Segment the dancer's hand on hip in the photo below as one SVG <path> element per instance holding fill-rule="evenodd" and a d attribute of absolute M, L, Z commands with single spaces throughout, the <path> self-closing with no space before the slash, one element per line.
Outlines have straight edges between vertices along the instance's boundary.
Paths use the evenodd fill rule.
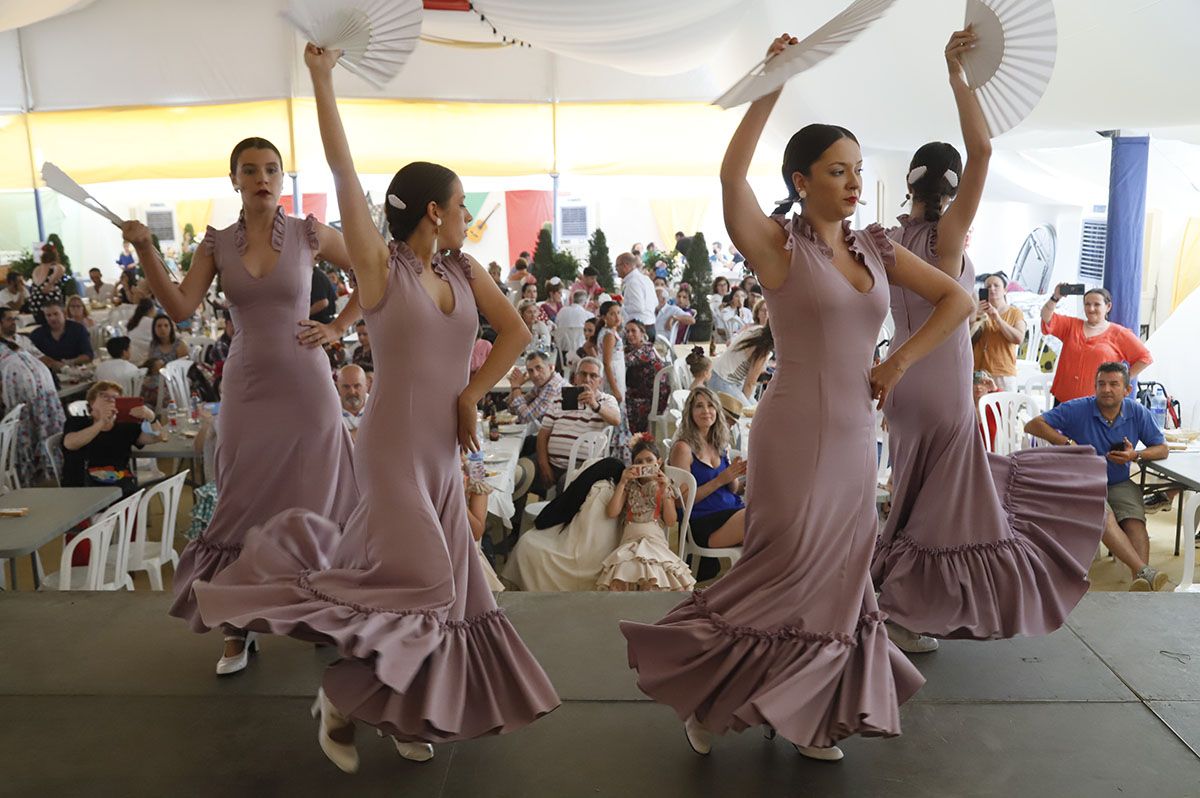
<path fill-rule="evenodd" d="M 871 369 L 869 381 L 870 381 L 872 399 L 876 401 L 876 409 L 882 409 L 888 395 L 903 376 L 904 369 L 890 357 Z"/>
<path fill-rule="evenodd" d="M 465 401 L 460 397 L 457 407 L 458 422 L 457 426 L 459 445 L 468 452 L 480 451 L 480 442 L 478 436 L 478 418 L 475 404 L 469 401 Z"/>

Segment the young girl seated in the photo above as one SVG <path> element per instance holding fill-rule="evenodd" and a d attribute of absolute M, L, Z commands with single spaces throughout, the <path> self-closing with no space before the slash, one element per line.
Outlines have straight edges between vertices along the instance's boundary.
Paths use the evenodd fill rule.
<path fill-rule="evenodd" d="M 689 591 L 696 583 L 688 568 L 669 547 L 666 528 L 676 523 L 677 513 L 671 484 L 661 467 L 655 443 L 650 435 L 637 438 L 632 450 L 632 466 L 624 470 L 606 509 L 609 518 L 624 517 L 621 545 L 604 560 L 596 585 L 599 590 L 626 591 Z M 637 466 L 650 466 L 654 473 L 648 476 L 632 476 Z"/>
<path fill-rule="evenodd" d="M 491 592 L 501 592 L 505 589 L 484 553 L 482 549 L 482 539 L 485 531 L 488 501 L 488 495 L 492 492 L 492 488 L 484 479 L 470 473 L 470 465 L 464 457 L 464 471 L 463 475 L 467 506 L 468 519 L 482 568 Z"/>

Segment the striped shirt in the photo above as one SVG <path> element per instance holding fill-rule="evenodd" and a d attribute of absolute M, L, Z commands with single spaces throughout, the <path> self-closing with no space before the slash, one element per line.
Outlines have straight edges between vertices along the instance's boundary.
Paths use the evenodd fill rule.
<path fill-rule="evenodd" d="M 549 409 L 551 404 L 560 400 L 562 389 L 567 383 L 561 374 L 555 372 L 549 380 L 540 388 L 535 388 L 532 393 L 531 398 L 522 393 L 514 397 L 509 401 L 508 408 L 515 415 L 521 423 L 540 422 Z"/>
<path fill-rule="evenodd" d="M 566 469 L 569 465 L 568 459 L 574 442 L 582 435 L 589 432 L 601 431 L 610 426 L 601 416 L 599 412 L 583 406 L 577 410 L 563 410 L 560 397 L 553 404 L 542 419 L 542 429 L 549 432 L 547 452 L 549 461 L 552 466 L 559 469 Z M 599 405 L 619 412 L 619 408 L 614 397 L 608 394 L 601 392 L 597 394 Z"/>

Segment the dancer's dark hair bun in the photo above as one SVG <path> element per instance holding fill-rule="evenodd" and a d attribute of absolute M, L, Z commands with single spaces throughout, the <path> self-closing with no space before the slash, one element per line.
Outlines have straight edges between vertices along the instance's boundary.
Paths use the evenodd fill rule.
<path fill-rule="evenodd" d="M 448 168 L 431 162 L 412 162 L 400 169 L 389 184 L 384 206 L 389 231 L 394 239 L 404 241 L 411 235 L 424 216 L 430 201 L 444 208 L 449 204 L 452 185 L 458 176 Z M 392 195 L 398 198 L 405 207 L 399 208 L 389 200 Z"/>
<path fill-rule="evenodd" d="M 961 155 L 955 147 L 946 142 L 930 142 L 919 148 L 915 153 L 909 165 L 909 173 L 921 166 L 926 169 L 921 176 L 910 184 L 909 189 L 912 201 L 924 203 L 924 217 L 927 222 L 940 220 L 942 197 L 955 197 L 962 176 L 963 166 Z M 953 182 L 947 176 L 947 171 L 955 175 Z"/>

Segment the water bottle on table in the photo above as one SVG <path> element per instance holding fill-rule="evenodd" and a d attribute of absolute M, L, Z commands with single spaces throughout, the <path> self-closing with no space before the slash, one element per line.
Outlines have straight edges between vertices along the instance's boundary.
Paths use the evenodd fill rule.
<path fill-rule="evenodd" d="M 176 432 L 178 428 L 178 420 L 179 410 L 176 403 L 173 399 L 168 402 L 167 408 L 168 424 L 169 428 L 172 433 Z"/>
<path fill-rule="evenodd" d="M 468 466 L 467 470 L 469 478 L 473 480 L 481 481 L 485 480 L 487 475 L 484 460 L 485 455 L 482 450 L 471 452 L 468 456 Z"/>
<path fill-rule="evenodd" d="M 1161 429 L 1165 428 L 1166 424 L 1167 408 L 1167 397 L 1160 392 L 1156 392 L 1151 398 L 1151 414 L 1157 426 Z"/>

